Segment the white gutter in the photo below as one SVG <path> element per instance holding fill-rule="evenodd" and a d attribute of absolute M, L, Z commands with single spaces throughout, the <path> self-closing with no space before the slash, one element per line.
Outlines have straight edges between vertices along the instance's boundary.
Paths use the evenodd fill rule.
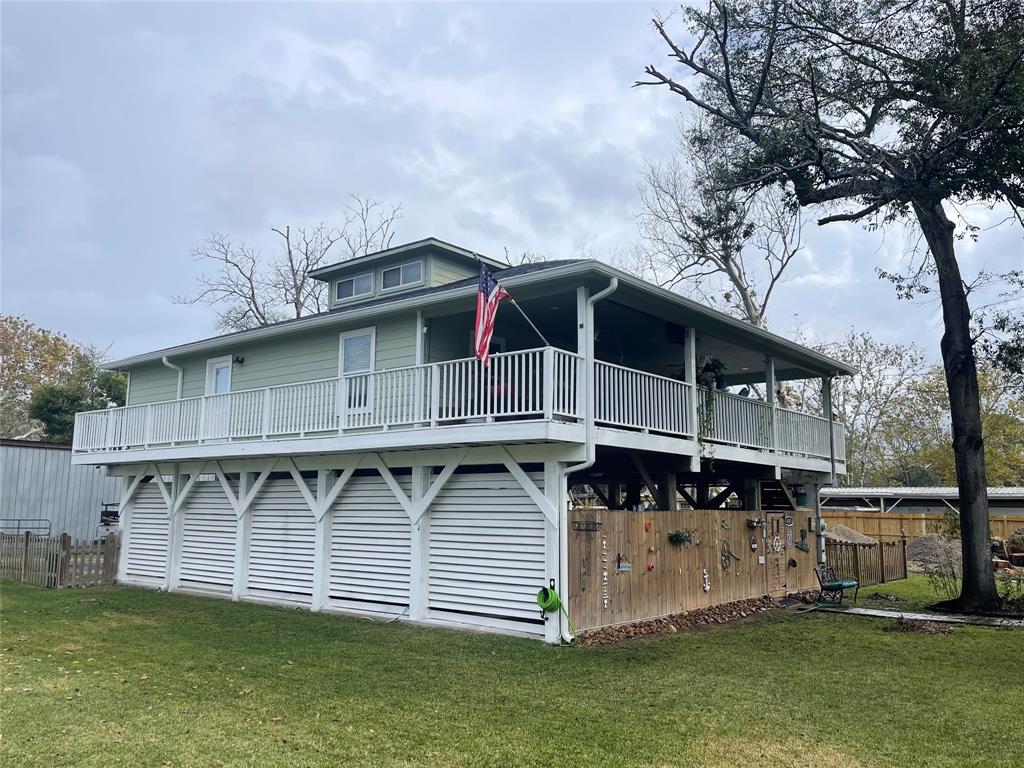
<path fill-rule="evenodd" d="M 177 388 L 176 399 L 180 400 L 182 398 L 183 386 L 183 375 L 184 373 L 183 368 L 170 362 L 166 355 L 161 357 L 161 363 L 165 366 L 173 370 L 176 370 L 178 374 L 177 381 Z"/>
<path fill-rule="evenodd" d="M 619 278 L 612 276 L 606 288 L 588 298 L 586 306 L 585 323 L 585 332 L 586 346 L 584 356 L 585 380 L 585 458 L 583 462 L 566 467 L 564 473 L 568 483 L 569 474 L 588 469 L 596 462 L 596 454 L 595 385 L 594 307 L 596 303 L 616 291 L 619 285 Z M 559 580 L 561 585 L 569 585 L 568 567 L 568 512 L 567 505 L 563 503 L 559 521 Z M 559 612 L 560 634 L 563 641 L 570 642 L 574 639 L 568 630 L 563 614 Z"/>

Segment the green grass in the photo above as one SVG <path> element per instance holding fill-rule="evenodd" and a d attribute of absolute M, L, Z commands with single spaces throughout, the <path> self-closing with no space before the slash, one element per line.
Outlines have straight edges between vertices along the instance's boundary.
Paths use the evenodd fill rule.
<path fill-rule="evenodd" d="M 927 611 L 928 607 L 947 598 L 936 593 L 930 584 L 926 576 L 922 574 L 911 574 L 908 579 L 861 588 L 856 605 L 860 607 L 868 607 L 888 610 Z M 870 595 L 879 593 L 894 596 L 901 599 L 902 603 L 891 603 L 887 601 L 869 599 Z"/>
<path fill-rule="evenodd" d="M 737 627 L 630 642 L 597 649 L 553 648 L 534 641 L 425 628 L 126 588 L 56 591 L 6 584 L 2 588 L 2 673 L 0 765 L 12 766 L 590 766 L 986 766 L 1020 765 L 1020 703 L 1024 698 L 1020 665 L 1024 633 L 966 626 L 945 637 L 882 632 L 883 621 L 836 615 L 787 613 Z"/>

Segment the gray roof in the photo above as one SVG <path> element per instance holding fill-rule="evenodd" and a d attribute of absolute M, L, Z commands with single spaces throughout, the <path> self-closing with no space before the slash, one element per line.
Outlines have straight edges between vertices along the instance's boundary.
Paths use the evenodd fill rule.
<path fill-rule="evenodd" d="M 436 249 L 469 261 L 483 262 L 494 268 L 502 268 L 508 266 L 503 262 L 498 261 L 433 237 L 429 237 L 416 241 L 403 244 L 365 255 L 324 266 L 310 272 L 309 276 L 319 278 L 337 270 L 354 265 L 358 265 L 402 254 L 411 254 L 428 249 Z"/>
<path fill-rule="evenodd" d="M 838 488 L 821 488 L 821 494 L 822 498 L 875 498 L 882 497 L 959 499 L 959 491 L 958 487 L 840 487 Z M 1024 487 L 1013 487 L 997 486 L 986 489 L 990 498 L 1024 498 Z"/>
<path fill-rule="evenodd" d="M 650 298 L 701 316 L 714 325 L 716 334 L 732 333 L 749 344 L 760 344 L 763 348 L 780 352 L 798 364 L 817 371 L 838 374 L 852 374 L 857 370 L 842 362 L 771 332 L 636 277 L 597 260 L 579 259 L 540 262 L 492 270 L 506 288 L 558 279 L 594 277 L 619 280 L 620 285 L 641 292 Z M 213 350 L 235 340 L 254 341 L 301 329 L 310 329 L 338 324 L 346 320 L 370 319 L 384 312 L 417 309 L 435 302 L 473 297 L 479 279 L 475 276 L 447 284 L 401 292 L 337 308 L 316 314 L 136 355 L 107 363 L 109 369 L 122 369 L 167 357 Z"/>

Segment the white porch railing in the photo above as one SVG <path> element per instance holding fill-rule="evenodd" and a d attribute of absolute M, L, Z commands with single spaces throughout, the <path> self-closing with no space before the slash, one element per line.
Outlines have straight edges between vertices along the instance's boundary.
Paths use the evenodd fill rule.
<path fill-rule="evenodd" d="M 689 384 L 673 379 L 597 360 L 595 364 L 595 383 L 596 387 L 595 418 L 598 423 L 672 434 L 693 436 L 693 427 L 690 423 L 692 388 Z"/>
<path fill-rule="evenodd" d="M 79 452 L 311 437 L 400 428 L 449 426 L 484 421 L 535 419 L 582 420 L 584 408 L 583 359 L 576 354 L 548 347 L 493 355 L 487 367 L 472 358 L 356 374 L 330 379 L 76 414 L 73 448 Z M 600 361 L 595 363 L 595 422 L 604 426 L 676 436 L 770 452 L 822 458 L 829 457 L 828 421 L 822 417 L 779 408 L 758 400 L 700 388 L 696 394 L 689 383 Z M 845 460 L 844 426 L 834 424 L 836 459 Z"/>
<path fill-rule="evenodd" d="M 222 442 L 318 436 L 349 431 L 415 426 L 431 426 L 506 418 L 580 418 L 581 362 L 578 355 L 550 347 L 492 355 L 486 367 L 473 358 L 370 372 L 329 379 L 76 414 L 73 448 L 77 451 L 114 450 Z"/>

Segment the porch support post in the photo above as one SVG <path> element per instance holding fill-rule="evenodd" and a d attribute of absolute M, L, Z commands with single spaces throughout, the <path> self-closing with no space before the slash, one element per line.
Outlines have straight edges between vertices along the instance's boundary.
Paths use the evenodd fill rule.
<path fill-rule="evenodd" d="M 771 409 L 769 413 L 770 423 L 770 445 L 773 451 L 777 451 L 778 447 L 777 430 L 777 412 L 775 358 L 768 355 L 765 359 L 766 383 L 766 401 Z"/>
<path fill-rule="evenodd" d="M 689 392 L 690 398 L 687 404 L 687 421 L 695 441 L 699 438 L 698 392 L 697 387 L 696 354 L 696 336 L 694 327 L 687 327 L 685 331 L 684 346 L 684 375 L 685 381 L 689 386 Z M 699 453 L 690 457 L 690 472 L 700 473 L 700 458 Z"/>
<path fill-rule="evenodd" d="M 329 489 L 329 480 L 333 480 L 329 470 L 319 469 L 317 473 L 316 495 L 317 509 L 314 513 L 316 517 L 314 536 L 313 584 L 311 600 L 311 611 L 318 612 L 323 608 L 327 601 L 330 561 L 331 515 L 326 513 L 324 508 Z"/>
<path fill-rule="evenodd" d="M 169 497 L 164 498 L 168 508 L 169 523 L 168 534 L 168 554 L 164 588 L 169 591 L 180 586 L 180 572 L 181 546 L 183 534 L 184 515 L 181 510 L 176 508 L 176 502 L 181 486 L 181 476 L 179 472 L 179 465 L 174 463 L 172 469 Z M 160 472 L 159 466 L 155 466 L 156 472 Z"/>
<path fill-rule="evenodd" d="M 543 494 L 555 511 L 553 518 L 548 517 L 545 521 L 545 568 L 546 578 L 544 586 L 553 587 L 558 593 L 567 611 L 569 608 L 568 582 L 561 579 L 561 536 L 567 535 L 563 528 L 567 510 L 566 494 L 562 490 L 565 483 L 565 475 L 560 470 L 559 461 L 548 460 L 544 462 Z M 561 641 L 563 616 L 559 613 L 545 613 L 545 642 L 556 644 Z"/>
<path fill-rule="evenodd" d="M 834 426 L 832 420 L 833 407 L 832 398 L 832 376 L 826 376 L 822 378 L 822 391 L 823 415 L 827 423 L 830 464 L 830 475 L 829 486 L 835 487 L 837 480 L 835 462 L 835 448 L 834 439 L 835 435 Z"/>
<path fill-rule="evenodd" d="M 660 474 L 659 481 L 659 500 L 664 510 L 675 510 L 678 505 L 678 499 L 676 487 L 676 473 L 671 471 L 667 471 Z"/>
<path fill-rule="evenodd" d="M 588 378 L 586 370 L 586 365 L 593 365 L 593 349 L 588 343 L 587 303 L 589 292 L 586 286 L 578 286 L 577 291 L 577 336 L 576 353 L 582 357 L 582 362 L 577 369 L 576 390 L 576 412 L 580 418 L 585 419 L 587 411 L 585 398 L 590 397 L 586 385 Z M 588 359 L 588 350 L 591 355 Z"/>
<path fill-rule="evenodd" d="M 413 620 L 423 620 L 427 618 L 428 602 L 428 538 L 430 511 L 428 506 L 416 520 L 410 521 L 411 529 L 410 574 L 409 616 Z M 412 471 L 412 501 L 415 506 L 420 505 L 430 486 L 430 476 L 431 468 L 427 466 L 413 466 Z"/>
<path fill-rule="evenodd" d="M 231 598 L 236 601 L 244 594 L 248 573 L 248 552 L 251 524 L 250 504 L 246 504 L 245 500 L 249 496 L 251 487 L 251 472 L 243 470 L 239 474 L 239 485 L 238 489 L 239 505 L 236 511 L 236 529 L 232 589 Z"/>

